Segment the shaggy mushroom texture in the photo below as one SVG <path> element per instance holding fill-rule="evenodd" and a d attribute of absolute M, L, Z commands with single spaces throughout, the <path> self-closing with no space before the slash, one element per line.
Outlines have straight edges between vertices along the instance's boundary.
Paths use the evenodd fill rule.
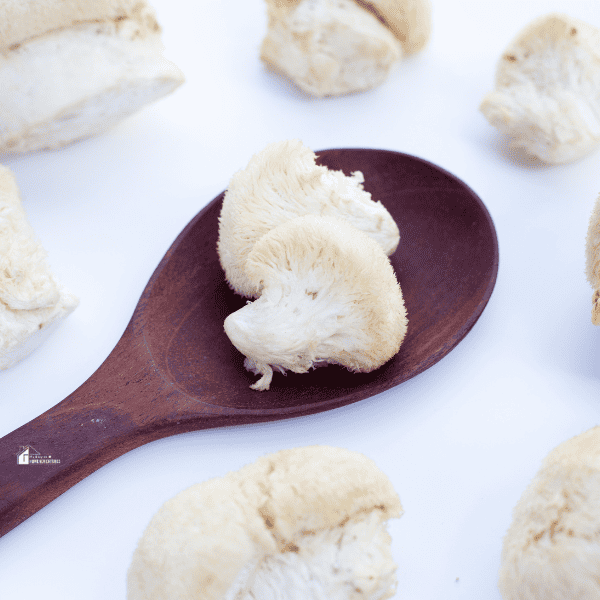
<path fill-rule="evenodd" d="M 79 301 L 73 294 L 62 287 L 53 276 L 48 265 L 46 252 L 37 239 L 23 209 L 14 177 L 8 168 L 0 166 L 0 369 L 8 368 L 24 358 L 40 346 L 54 328 L 75 309 Z"/>
<path fill-rule="evenodd" d="M 398 497 L 386 475 L 371 460 L 356 452 L 328 446 L 312 446 L 285 450 L 265 456 L 235 472 L 191 487 L 165 503 L 151 520 L 136 548 L 128 574 L 128 600 L 321 600 L 383 600 L 394 595 L 396 586 L 395 566 L 391 554 L 391 539 L 385 528 L 387 519 L 400 517 L 403 511 Z"/>
<path fill-rule="evenodd" d="M 233 344 L 246 358 L 245 367 L 263 376 L 251 388 L 258 390 L 269 390 L 274 368 L 284 373 L 286 369 L 303 374 L 312 367 L 328 363 L 340 364 L 355 372 L 369 372 L 381 366 L 398 352 L 407 330 L 406 312 L 400 287 L 391 264 L 380 246 L 367 235 L 341 219 L 310 215 L 290 220 L 267 233 L 255 244 L 245 264 L 245 270 L 251 282 L 260 291 L 260 298 L 228 316 L 224 324 L 225 331 Z"/>
<path fill-rule="evenodd" d="M 247 167 L 234 175 L 226 192 L 219 220 L 218 254 L 228 282 L 234 291 L 246 297 L 257 297 L 259 292 L 257 285 L 251 282 L 244 270 L 244 265 L 249 254 L 258 239 L 275 227 L 295 217 L 311 214 L 342 217 L 357 228 L 365 232 L 380 244 L 386 254 L 391 255 L 397 248 L 400 238 L 398 227 L 389 213 L 379 201 L 373 201 L 370 194 L 363 189 L 363 174 L 357 171 L 350 178 L 341 171 L 330 170 L 323 166 L 316 165 L 316 155 L 298 140 L 290 140 L 271 144 L 252 158 Z"/>
<path fill-rule="evenodd" d="M 538 472 L 523 494 L 514 510 L 513 521 L 504 539 L 499 585 L 504 600 L 591 600 L 600 598 L 600 428 L 596 427 L 561 444 L 549 453 Z"/>
<path fill-rule="evenodd" d="M 593 150 L 600 141 L 600 30 L 580 20 L 561 14 L 551 14 L 536 20 L 527 26 L 506 49 L 499 62 L 496 75 L 496 89 L 485 97 L 480 108 L 490 123 L 512 138 L 513 145 L 526 148 L 528 152 L 549 163 L 563 163 L 576 160 Z"/>

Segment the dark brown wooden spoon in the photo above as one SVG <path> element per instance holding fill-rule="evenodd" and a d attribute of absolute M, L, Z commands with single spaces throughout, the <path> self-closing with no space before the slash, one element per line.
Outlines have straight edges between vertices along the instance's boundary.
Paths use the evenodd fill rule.
<path fill-rule="evenodd" d="M 453 349 L 474 325 L 492 294 L 498 267 L 497 239 L 491 216 L 475 193 L 453 175 L 424 160 L 396 152 L 365 149 L 340 149 L 318 152 L 320 163 L 348 174 L 359 169 L 365 176 L 365 189 L 385 205 L 398 224 L 401 234 L 400 246 L 391 259 L 402 288 L 409 319 L 408 333 L 399 353 L 383 367 L 369 374 L 355 374 L 334 365 L 305 374 L 275 375 L 269 391 L 257 392 L 248 387 L 257 378 L 243 368 L 243 357 L 228 340 L 223 329 L 224 318 L 247 302 L 229 290 L 216 253 L 218 221 L 223 195 L 219 195 L 190 222 L 174 242 L 152 276 L 120 341 L 99 369 L 70 396 L 40 416 L 0 439 L 0 536 L 5 533 L 103 465 L 134 448 L 163 437 L 184 432 L 228 425 L 276 420 L 328 410 L 361 400 L 393 387 L 426 370 Z M 19 464 L 18 454 L 29 445 L 29 464 Z"/>

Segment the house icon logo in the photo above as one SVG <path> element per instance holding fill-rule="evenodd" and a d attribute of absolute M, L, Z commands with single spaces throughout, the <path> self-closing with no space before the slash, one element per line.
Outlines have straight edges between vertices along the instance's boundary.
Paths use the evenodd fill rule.
<path fill-rule="evenodd" d="M 53 459 L 51 455 L 43 455 L 30 445 L 20 446 L 19 452 L 17 454 L 17 464 L 21 465 L 42 464 L 59 464 L 61 459 Z"/>
<path fill-rule="evenodd" d="M 27 445 L 28 446 L 21 446 L 18 454 L 17 455 L 18 460 L 18 464 L 30 464 L 30 459 L 37 456 L 41 456 L 41 454 L 31 446 Z"/>

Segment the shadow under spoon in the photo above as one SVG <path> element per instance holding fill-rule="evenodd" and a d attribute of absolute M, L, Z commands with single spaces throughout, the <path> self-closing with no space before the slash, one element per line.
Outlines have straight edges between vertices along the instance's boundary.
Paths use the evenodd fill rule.
<path fill-rule="evenodd" d="M 318 163 L 346 172 L 363 171 L 366 190 L 385 205 L 400 227 L 401 237 L 399 248 L 390 259 L 401 284 L 409 319 L 408 333 L 399 353 L 381 368 L 370 373 L 354 374 L 334 364 L 305 374 L 275 375 L 270 390 L 259 392 L 248 388 L 257 378 L 243 368 L 243 356 L 232 346 L 222 328 L 225 317 L 247 303 L 228 288 L 217 256 L 218 218 L 224 193 L 216 198 L 197 214 L 176 239 L 153 274 L 120 341 L 97 371 L 66 399 L 0 440 L 0 536 L 6 533 L 94 471 L 132 449 L 159 438 L 199 429 L 276 420 L 333 409 L 380 393 L 410 379 L 436 363 L 459 343 L 479 318 L 494 288 L 498 266 L 498 246 L 493 222 L 481 199 L 460 180 L 429 162 L 397 152 L 366 149 L 343 149 L 318 152 Z M 29 446 L 30 464 L 19 464 L 18 453 Z"/>

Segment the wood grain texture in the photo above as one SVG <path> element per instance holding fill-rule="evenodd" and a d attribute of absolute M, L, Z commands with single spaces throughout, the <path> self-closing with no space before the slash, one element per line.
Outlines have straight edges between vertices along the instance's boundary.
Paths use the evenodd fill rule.
<path fill-rule="evenodd" d="M 99 369 L 86 382 L 59 404 L 0 440 L 0 536 L 9 531 L 92 472 L 130 450 L 154 440 L 179 433 L 220 426 L 276 420 L 328 410 L 364 399 L 400 384 L 429 368 L 454 348 L 478 320 L 493 291 L 498 267 L 498 244 L 493 222 L 483 203 L 464 183 L 435 165 L 401 153 L 363 148 L 318 151 L 318 163 L 346 172 L 363 171 L 366 190 L 385 205 L 398 224 L 401 234 L 399 249 L 390 258 L 401 285 L 409 319 L 408 333 L 398 354 L 378 370 L 364 374 L 354 374 L 333 364 L 306 374 L 275 374 L 270 390 L 259 392 L 249 388 L 256 378 L 243 368 L 243 357 L 229 341 L 222 328 L 225 317 L 245 304 L 246 300 L 234 294 L 226 284 L 216 251 L 222 193 L 203 209 L 182 231 L 154 272 L 120 341 Z M 25 445 L 59 463 L 17 464 L 17 453 Z"/>

